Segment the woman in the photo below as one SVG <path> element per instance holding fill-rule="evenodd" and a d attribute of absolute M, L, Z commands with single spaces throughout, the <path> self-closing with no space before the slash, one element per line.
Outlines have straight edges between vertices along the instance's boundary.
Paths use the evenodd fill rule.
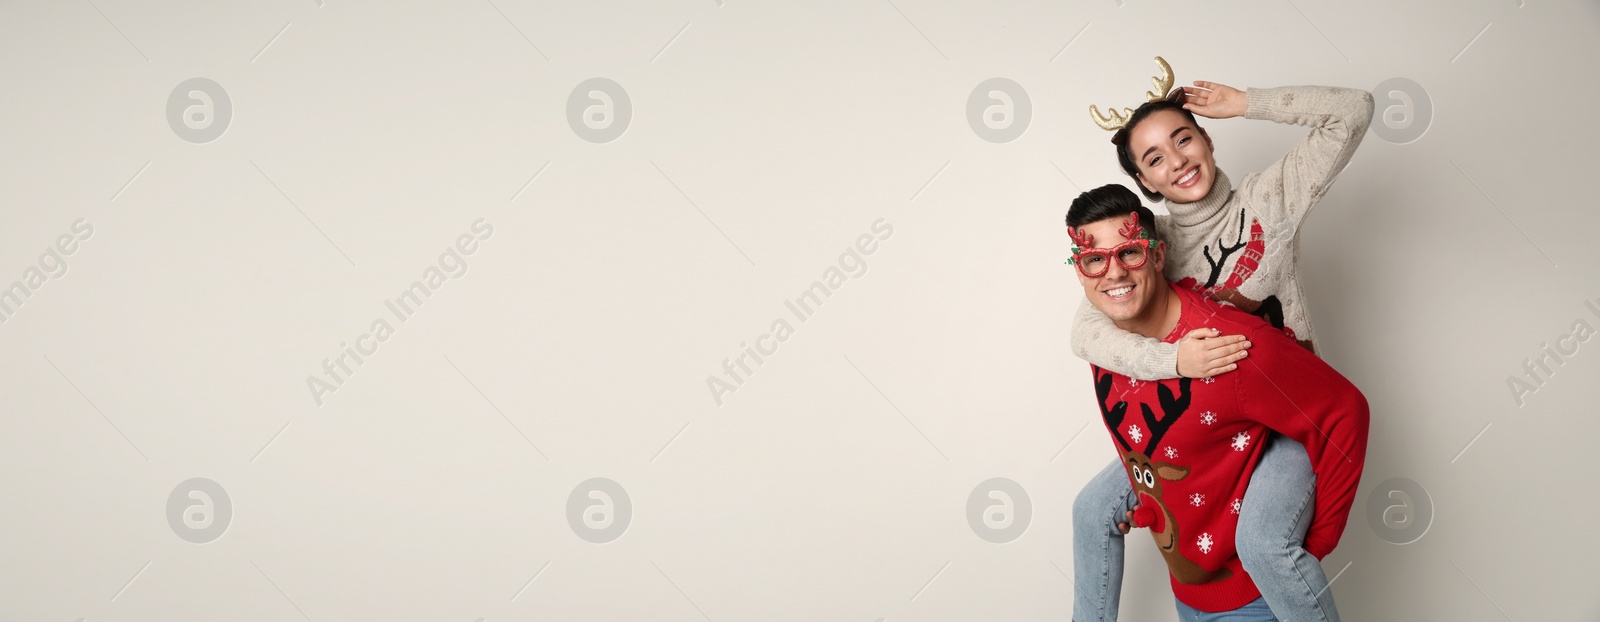
<path fill-rule="evenodd" d="M 1119 163 L 1148 199 L 1163 199 L 1170 216 L 1157 216 L 1157 228 L 1172 250 L 1164 272 L 1168 279 L 1260 316 L 1315 353 L 1313 335 L 1297 274 L 1297 229 L 1357 148 L 1370 123 L 1373 107 L 1371 94 L 1360 90 L 1311 86 L 1240 90 L 1212 82 L 1198 81 L 1135 109 L 1113 137 Z M 1313 474 L 1303 445 L 1276 435 L 1263 455 L 1240 505 L 1237 535 L 1241 560 L 1276 617 L 1295 622 L 1339 619 L 1319 560 L 1334 548 L 1345 525 L 1309 520 Z M 1090 362 L 1136 379 L 1206 378 L 1233 370 L 1248 354 L 1249 342 L 1207 329 L 1194 330 L 1174 345 L 1122 331 L 1086 301 L 1080 307 L 1073 330 L 1073 352 Z M 1081 490 L 1074 506 L 1075 563 L 1078 579 L 1073 618 L 1078 622 L 1116 619 L 1123 563 L 1123 535 L 1129 530 L 1136 501 L 1123 466 L 1115 460 Z M 1265 171 L 1245 175 L 1237 184 L 1215 166 L 1213 142 L 1194 115 L 1215 119 L 1243 117 L 1312 127 L 1308 137 Z"/>

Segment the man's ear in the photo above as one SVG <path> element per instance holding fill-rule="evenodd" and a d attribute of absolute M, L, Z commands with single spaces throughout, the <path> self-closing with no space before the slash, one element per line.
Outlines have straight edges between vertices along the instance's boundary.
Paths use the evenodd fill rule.
<path fill-rule="evenodd" d="M 1155 248 L 1152 252 L 1152 259 L 1155 271 L 1159 274 L 1164 274 L 1164 268 L 1166 249 L 1165 241 L 1157 241 Z"/>

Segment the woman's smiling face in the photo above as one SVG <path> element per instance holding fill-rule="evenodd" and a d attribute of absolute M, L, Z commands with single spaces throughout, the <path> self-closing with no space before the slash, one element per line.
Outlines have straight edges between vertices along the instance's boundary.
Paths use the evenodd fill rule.
<path fill-rule="evenodd" d="M 1170 202 L 1188 203 L 1200 200 L 1208 194 L 1215 179 L 1214 149 L 1209 137 L 1178 110 L 1160 110 L 1149 115 L 1130 131 L 1128 141 L 1129 153 L 1134 158 L 1139 172 L 1138 179 L 1143 186 L 1162 195 Z"/>

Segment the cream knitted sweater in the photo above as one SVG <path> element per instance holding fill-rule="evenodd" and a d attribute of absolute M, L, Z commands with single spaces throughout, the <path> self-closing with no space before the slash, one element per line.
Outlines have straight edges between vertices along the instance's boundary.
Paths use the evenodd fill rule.
<path fill-rule="evenodd" d="M 1164 202 L 1170 215 L 1156 215 L 1157 231 L 1169 246 L 1164 276 L 1183 287 L 1194 289 L 1265 319 L 1314 352 L 1313 333 L 1298 277 L 1298 227 L 1348 161 L 1367 131 L 1373 112 L 1373 97 L 1366 91 L 1333 87 L 1301 86 L 1247 90 L 1247 117 L 1313 127 L 1308 137 L 1265 171 L 1246 175 L 1237 186 L 1219 169 L 1207 197 L 1192 203 Z M 1075 354 L 1096 365 L 1141 380 L 1176 378 L 1177 346 L 1122 330 L 1085 299 L 1081 304 L 1074 323 L 1072 343 Z"/>

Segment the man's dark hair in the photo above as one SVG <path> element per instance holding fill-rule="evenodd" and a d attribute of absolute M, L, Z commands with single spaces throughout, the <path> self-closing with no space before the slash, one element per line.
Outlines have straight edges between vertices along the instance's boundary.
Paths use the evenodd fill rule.
<path fill-rule="evenodd" d="M 1164 110 L 1174 110 L 1180 113 L 1204 135 L 1206 130 L 1201 128 L 1192 112 L 1184 108 L 1181 99 L 1174 97 L 1147 102 L 1136 109 L 1128 119 L 1125 125 L 1113 135 L 1112 141 L 1116 148 L 1118 161 L 1125 173 L 1134 180 L 1135 185 L 1144 196 L 1153 201 L 1162 199 L 1162 194 L 1148 190 L 1138 179 L 1139 172 L 1136 161 L 1129 145 L 1129 137 L 1134 128 L 1153 113 Z"/>
<path fill-rule="evenodd" d="M 1136 195 L 1126 187 L 1118 184 L 1108 184 L 1082 193 L 1072 203 L 1066 215 L 1066 226 L 1077 228 L 1106 219 L 1116 219 L 1120 222 L 1131 212 L 1137 212 L 1142 226 L 1149 232 L 1152 239 L 1160 240 L 1153 212 L 1142 204 Z"/>

